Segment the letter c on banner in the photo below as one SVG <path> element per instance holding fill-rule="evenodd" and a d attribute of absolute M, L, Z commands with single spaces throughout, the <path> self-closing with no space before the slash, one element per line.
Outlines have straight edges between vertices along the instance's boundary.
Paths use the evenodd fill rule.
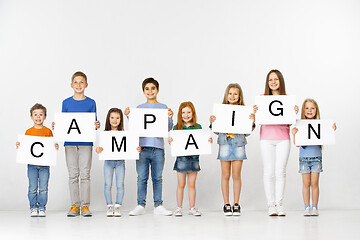
<path fill-rule="evenodd" d="M 31 150 L 30 148 L 31 154 L 32 156 L 38 158 L 42 157 L 44 153 L 42 153 L 44 152 L 40 153 L 40 155 L 35 155 L 33 150 L 34 146 L 38 144 L 39 145 L 43 148 L 44 148 L 44 145 L 40 142 L 34 142 L 31 146 Z"/>

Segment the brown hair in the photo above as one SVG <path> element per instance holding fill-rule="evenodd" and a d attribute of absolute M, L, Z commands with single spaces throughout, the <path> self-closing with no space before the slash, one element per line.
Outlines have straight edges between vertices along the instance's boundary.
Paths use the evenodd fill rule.
<path fill-rule="evenodd" d="M 47 109 L 41 104 L 37 103 L 31 107 L 30 112 L 30 116 L 32 116 L 33 111 L 38 109 L 43 110 L 43 111 L 46 117 L 47 113 Z"/>
<path fill-rule="evenodd" d="M 319 108 L 317 102 L 313 99 L 307 98 L 309 99 L 305 99 L 302 105 L 301 118 L 302 119 L 307 119 L 305 115 L 305 106 L 306 102 L 310 102 L 314 104 L 316 108 L 316 113 L 314 119 L 320 119 L 320 113 Z"/>
<path fill-rule="evenodd" d="M 280 85 L 279 89 L 280 95 L 286 95 L 285 85 L 284 78 L 282 74 L 279 70 L 273 69 L 267 74 L 265 86 L 265 90 L 264 95 L 272 95 L 272 92 L 269 86 L 269 78 L 271 73 L 275 73 L 279 79 Z"/>
<path fill-rule="evenodd" d="M 109 131 L 111 130 L 110 117 L 111 113 L 115 112 L 118 113 L 119 113 L 120 117 L 120 123 L 117 128 L 117 130 L 121 131 L 124 130 L 123 123 L 123 114 L 121 109 L 115 108 L 111 108 L 108 112 L 106 119 L 105 127 L 105 131 Z"/>
<path fill-rule="evenodd" d="M 72 76 L 71 81 L 73 81 L 75 77 L 76 77 L 80 76 L 84 78 L 87 84 L 87 77 L 83 72 L 77 71 L 79 72 L 75 72 Z"/>
<path fill-rule="evenodd" d="M 228 97 L 229 92 L 231 88 L 237 88 L 239 91 L 239 96 L 238 105 L 245 105 L 244 101 L 243 94 L 242 90 L 239 84 L 235 83 L 232 83 L 228 85 L 225 92 L 222 104 L 229 104 Z"/>
<path fill-rule="evenodd" d="M 154 84 L 158 91 L 159 89 L 159 85 L 158 81 L 153 78 L 147 78 L 143 81 L 142 85 L 142 89 L 144 92 L 145 86 L 149 83 L 150 83 Z"/>
<path fill-rule="evenodd" d="M 182 118 L 182 109 L 186 107 L 189 107 L 192 111 L 192 117 L 191 124 L 196 126 L 199 125 L 195 122 L 197 121 L 196 112 L 193 104 L 189 101 L 188 102 L 184 102 L 180 104 L 178 112 L 177 124 L 175 126 L 175 130 L 182 130 L 184 125 Z"/>

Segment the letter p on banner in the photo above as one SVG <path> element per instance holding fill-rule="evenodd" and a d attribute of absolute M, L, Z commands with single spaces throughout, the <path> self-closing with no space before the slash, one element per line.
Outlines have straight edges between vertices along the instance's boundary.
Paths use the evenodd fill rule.
<path fill-rule="evenodd" d="M 332 127 L 334 122 L 330 120 L 297 120 L 295 128 L 298 128 L 298 132 L 295 135 L 295 143 L 297 146 L 316 145 L 328 145 L 335 144 L 335 132 Z"/>
<path fill-rule="evenodd" d="M 168 109 L 138 108 L 130 108 L 129 123 L 129 131 L 138 132 L 140 137 L 162 137 L 166 138 L 168 135 Z"/>
<path fill-rule="evenodd" d="M 36 165 L 45 166 L 52 166 L 56 165 L 57 152 L 55 148 L 55 142 L 53 137 L 40 137 L 25 135 L 19 135 L 17 140 L 21 143 L 17 151 L 16 162 L 19 163 Z"/>

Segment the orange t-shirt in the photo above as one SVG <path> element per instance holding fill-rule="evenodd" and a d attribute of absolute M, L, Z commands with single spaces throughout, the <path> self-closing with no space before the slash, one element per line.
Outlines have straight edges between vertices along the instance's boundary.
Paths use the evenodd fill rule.
<path fill-rule="evenodd" d="M 52 132 L 49 128 L 45 127 L 44 127 L 40 129 L 32 127 L 33 128 L 29 128 L 25 133 L 25 135 L 37 136 L 44 137 L 51 137 L 53 136 Z"/>

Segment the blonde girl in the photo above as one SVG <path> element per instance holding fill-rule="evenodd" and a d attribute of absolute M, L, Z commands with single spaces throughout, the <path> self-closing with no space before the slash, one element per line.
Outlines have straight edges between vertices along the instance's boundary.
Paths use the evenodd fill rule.
<path fill-rule="evenodd" d="M 321 146 L 317 145 L 310 145 L 308 146 L 300 146 L 299 157 L 299 171 L 302 175 L 303 185 L 303 197 L 305 208 L 304 212 L 304 216 L 318 216 L 318 211 L 319 187 L 319 174 L 323 171 L 322 166 L 322 150 Z M 316 101 L 312 99 L 307 99 L 302 103 L 301 119 L 320 119 L 320 113 L 318 105 Z M 295 143 L 295 136 L 298 130 L 295 126 L 292 130 L 292 133 L 294 137 L 294 145 Z M 312 202 L 312 206 L 310 206 L 310 188 L 311 190 Z M 336 123 L 333 124 L 333 129 L 336 130 Z"/>
<path fill-rule="evenodd" d="M 247 159 L 245 151 L 245 145 L 247 144 L 246 137 L 250 135 L 248 134 L 220 133 L 215 133 L 219 135 L 217 142 L 219 145 L 218 159 L 220 160 L 221 168 L 221 186 L 224 203 L 223 212 L 225 216 L 241 216 L 241 208 L 239 203 L 241 188 L 241 172 L 243 161 Z M 227 86 L 222 103 L 224 104 L 241 105 L 245 105 L 242 90 L 239 84 L 233 83 Z M 234 203 L 231 207 L 229 199 L 229 182 L 231 175 L 233 180 L 233 185 Z M 212 123 L 216 120 L 216 116 L 212 115 L 210 118 L 210 128 L 212 128 Z M 253 113 L 248 117 L 253 120 L 253 131 L 255 127 L 255 117 Z"/>

